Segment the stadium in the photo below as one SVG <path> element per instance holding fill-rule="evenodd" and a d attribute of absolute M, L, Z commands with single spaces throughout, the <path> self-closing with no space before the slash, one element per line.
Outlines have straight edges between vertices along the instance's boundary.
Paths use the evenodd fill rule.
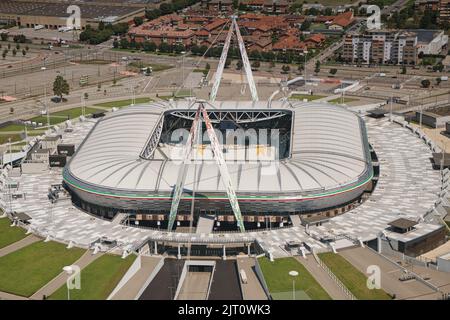
<path fill-rule="evenodd" d="M 112 220 L 118 213 L 127 214 L 141 225 L 167 227 L 177 179 L 180 174 L 180 156 L 185 149 L 186 139 L 174 138 L 174 133 L 191 128 L 198 105 L 203 103 L 216 133 L 227 137 L 226 143 L 220 144 L 246 229 L 256 228 L 269 218 L 281 226 L 288 221 L 289 215 L 323 213 L 330 217 L 351 209 L 352 203 L 361 201 L 362 195 L 372 189 L 373 171 L 370 150 L 364 121 L 356 114 L 342 107 L 328 104 L 287 101 L 273 101 L 269 107 L 267 102 L 228 101 L 208 103 L 200 101 L 172 101 L 133 106 L 107 115 L 95 125 L 63 171 L 64 184 L 72 195 L 72 200 L 75 205 L 88 213 Z M 177 212 L 177 226 L 185 226 L 190 223 L 192 213 L 194 226 L 199 216 L 206 215 L 212 216 L 221 230 L 236 229 L 236 219 L 217 163 L 212 155 L 187 166 L 185 182 Z M 244 140 L 233 136 L 229 139 L 229 130 L 248 132 L 262 132 L 270 138 L 253 141 L 246 133 Z M 194 148 L 193 155 L 212 153 L 210 141 L 206 138 Z M 270 155 L 252 161 L 251 155 Z M 205 136 L 205 122 L 199 136 Z M 272 132 L 276 132 L 274 141 Z"/>

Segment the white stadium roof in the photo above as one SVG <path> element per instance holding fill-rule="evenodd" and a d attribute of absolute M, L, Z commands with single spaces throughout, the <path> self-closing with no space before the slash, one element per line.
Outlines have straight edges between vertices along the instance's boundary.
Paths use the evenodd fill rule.
<path fill-rule="evenodd" d="M 262 163 L 247 163 L 239 164 L 228 162 L 227 166 L 236 192 L 275 193 L 295 192 L 299 193 L 333 189 L 357 182 L 359 178 L 367 173 L 370 160 L 364 124 L 357 115 L 341 107 L 322 103 L 287 102 L 272 102 L 271 110 L 290 110 L 293 114 L 291 157 L 280 161 L 279 172 L 273 175 L 262 175 Z M 140 155 L 162 113 L 171 110 L 187 110 L 192 102 L 161 102 L 129 107 L 108 115 L 97 123 L 71 160 L 68 167 L 71 176 L 83 184 L 102 189 L 138 192 L 171 192 L 177 180 L 179 164 L 169 159 L 142 159 Z M 198 169 L 196 191 L 201 192 L 226 192 L 220 178 L 218 166 L 213 162 Z M 267 110 L 267 102 L 215 102 L 215 108 L 223 110 Z M 192 167 L 188 171 L 185 188 L 191 189 L 194 181 L 194 171 Z M 207 106 L 207 110 L 213 111 L 212 106 Z"/>

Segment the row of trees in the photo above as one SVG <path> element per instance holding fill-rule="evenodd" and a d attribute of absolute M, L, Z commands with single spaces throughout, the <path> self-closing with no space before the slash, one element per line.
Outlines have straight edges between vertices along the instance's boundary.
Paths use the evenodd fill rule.
<path fill-rule="evenodd" d="M 138 50 L 142 50 L 148 52 L 153 52 L 157 51 L 165 53 L 180 53 L 186 50 L 185 46 L 181 44 L 171 45 L 167 43 L 161 43 L 160 45 L 156 45 L 154 42 L 148 41 L 141 42 L 137 42 L 133 40 L 129 41 L 127 38 L 123 38 L 120 40 L 114 40 L 113 45 L 114 48 Z"/>
<path fill-rule="evenodd" d="M 198 0 L 172 0 L 171 3 L 164 3 L 160 4 L 159 8 L 155 9 L 147 10 L 145 12 L 145 18 L 149 20 L 152 20 L 157 18 L 163 15 L 165 15 L 181 10 L 198 2 L 200 1 Z"/>
<path fill-rule="evenodd" d="M 121 23 L 113 25 L 111 24 L 107 24 L 100 22 L 97 29 L 92 28 L 90 25 L 87 25 L 84 31 L 80 33 L 80 41 L 86 42 L 90 44 L 95 45 L 106 41 L 110 39 L 112 35 L 118 36 L 126 34 L 128 31 L 129 27 L 127 23 Z"/>

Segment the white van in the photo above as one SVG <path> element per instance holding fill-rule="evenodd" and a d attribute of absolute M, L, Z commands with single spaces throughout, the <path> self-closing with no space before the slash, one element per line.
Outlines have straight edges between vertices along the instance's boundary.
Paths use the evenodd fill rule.
<path fill-rule="evenodd" d="M 34 30 L 40 30 L 46 28 L 42 25 L 36 25 L 34 28 Z"/>

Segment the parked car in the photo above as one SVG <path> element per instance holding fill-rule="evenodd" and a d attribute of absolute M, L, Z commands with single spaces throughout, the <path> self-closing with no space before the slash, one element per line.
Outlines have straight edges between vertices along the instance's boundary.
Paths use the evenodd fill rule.
<path fill-rule="evenodd" d="M 61 97 L 57 96 L 55 96 L 51 98 L 51 101 L 55 103 L 60 103 L 62 101 Z"/>

